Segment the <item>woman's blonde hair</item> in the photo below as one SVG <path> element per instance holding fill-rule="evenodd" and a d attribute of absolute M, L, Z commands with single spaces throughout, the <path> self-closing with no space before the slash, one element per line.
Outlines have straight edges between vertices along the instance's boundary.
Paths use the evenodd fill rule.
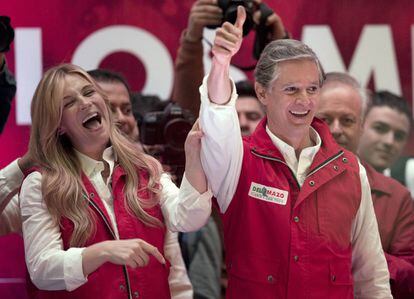
<path fill-rule="evenodd" d="M 69 246 L 83 246 L 95 229 L 95 222 L 88 203 L 87 194 L 81 179 L 82 172 L 80 163 L 69 139 L 64 135 L 59 135 L 58 130 L 62 116 L 62 105 L 66 76 L 73 75 L 85 79 L 93 85 L 98 93 L 104 98 L 109 117 L 110 127 L 109 141 L 113 148 L 118 163 L 126 173 L 126 183 L 124 188 L 125 202 L 128 211 L 150 226 L 162 226 L 161 222 L 144 211 L 144 208 L 151 207 L 159 203 L 161 166 L 157 160 L 139 150 L 136 145 L 121 134 L 113 123 L 106 95 L 93 79 L 81 68 L 71 64 L 63 64 L 47 70 L 36 89 L 31 106 L 32 125 L 29 146 L 29 150 L 42 170 L 42 194 L 48 210 L 58 224 L 62 216 L 73 222 L 74 227 Z M 145 171 L 148 175 L 148 185 L 139 187 L 149 190 L 150 198 L 144 200 L 138 197 L 139 176 L 137 171 Z"/>

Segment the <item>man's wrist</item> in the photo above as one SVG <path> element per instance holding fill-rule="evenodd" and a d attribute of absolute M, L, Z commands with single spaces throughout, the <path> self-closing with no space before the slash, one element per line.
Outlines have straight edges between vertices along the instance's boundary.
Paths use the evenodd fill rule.
<path fill-rule="evenodd" d="M 195 35 L 190 34 L 188 30 L 187 29 L 184 33 L 184 40 L 191 43 L 197 43 L 201 41 L 203 37 L 202 34 L 198 36 L 193 36 Z"/>

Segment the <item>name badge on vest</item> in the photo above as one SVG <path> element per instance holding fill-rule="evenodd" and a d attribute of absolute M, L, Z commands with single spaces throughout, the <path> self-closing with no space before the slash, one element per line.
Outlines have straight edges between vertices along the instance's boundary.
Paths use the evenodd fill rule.
<path fill-rule="evenodd" d="M 262 185 L 254 182 L 252 182 L 250 188 L 249 193 L 248 195 L 254 198 L 273 203 L 282 205 L 286 205 L 287 200 L 288 196 L 288 191 L 283 190 L 267 186 Z"/>

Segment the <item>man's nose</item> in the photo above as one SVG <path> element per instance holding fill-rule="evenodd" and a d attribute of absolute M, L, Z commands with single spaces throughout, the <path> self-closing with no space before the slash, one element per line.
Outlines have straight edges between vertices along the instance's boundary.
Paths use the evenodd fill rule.
<path fill-rule="evenodd" d="M 310 101 L 310 96 L 307 92 L 306 90 L 302 90 L 297 96 L 296 101 L 298 103 L 304 104 L 308 104 Z"/>
<path fill-rule="evenodd" d="M 335 135 L 335 134 L 338 135 L 343 133 L 343 129 L 341 124 L 339 120 L 338 119 L 334 119 L 330 125 L 330 129 L 332 134 Z"/>
<path fill-rule="evenodd" d="M 394 134 L 394 132 L 390 130 L 391 131 L 389 131 L 385 134 L 383 135 L 383 139 L 382 139 L 384 143 L 388 145 L 392 145 L 395 141 Z"/>
<path fill-rule="evenodd" d="M 121 110 L 119 109 L 115 109 L 113 112 L 114 119 L 116 123 L 120 123 L 121 124 L 125 122 L 125 118 Z"/>

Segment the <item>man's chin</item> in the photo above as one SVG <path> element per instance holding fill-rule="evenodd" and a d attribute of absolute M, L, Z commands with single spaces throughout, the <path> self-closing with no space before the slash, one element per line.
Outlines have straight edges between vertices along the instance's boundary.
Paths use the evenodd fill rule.
<path fill-rule="evenodd" d="M 386 169 L 390 167 L 392 165 L 392 161 L 391 161 L 388 159 L 381 158 L 377 158 L 376 161 L 374 160 L 375 163 L 371 163 L 371 164 L 377 171 L 381 172 Z"/>

